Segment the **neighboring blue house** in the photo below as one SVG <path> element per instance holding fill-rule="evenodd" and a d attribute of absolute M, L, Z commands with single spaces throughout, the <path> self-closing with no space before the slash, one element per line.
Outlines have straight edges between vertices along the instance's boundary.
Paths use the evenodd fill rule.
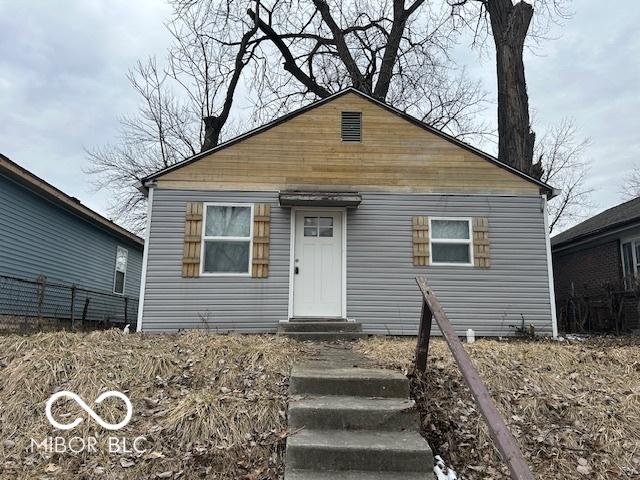
<path fill-rule="evenodd" d="M 143 248 L 144 243 L 142 239 L 107 219 L 0 154 L 0 329 L 10 330 L 8 318 L 21 318 L 21 327 L 34 324 L 28 320 L 37 317 L 40 322 L 65 321 L 92 323 L 117 323 L 136 319 L 140 285 Z"/>

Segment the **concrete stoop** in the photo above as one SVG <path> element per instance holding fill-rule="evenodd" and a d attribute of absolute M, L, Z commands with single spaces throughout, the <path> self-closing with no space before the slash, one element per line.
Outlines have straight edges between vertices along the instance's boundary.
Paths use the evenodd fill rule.
<path fill-rule="evenodd" d="M 334 319 L 309 319 L 301 318 L 288 321 L 279 322 L 278 335 L 285 336 L 299 340 L 328 342 L 340 340 L 354 340 L 367 337 L 368 335 L 362 332 L 362 326 L 360 322 Z"/>
<path fill-rule="evenodd" d="M 285 475 L 285 480 L 423 480 L 433 478 L 419 472 L 371 472 L 367 471 L 359 472 L 349 471 L 343 472 L 335 471 L 317 472 L 298 470 L 290 470 Z"/>
<path fill-rule="evenodd" d="M 427 443 L 419 434 L 417 413 L 414 402 L 410 400 L 408 379 L 398 372 L 377 369 L 355 368 L 342 365 L 329 366 L 326 361 L 294 368 L 290 383 L 291 398 L 288 415 L 289 430 L 294 433 L 287 439 L 285 480 L 433 480 L 433 455 Z"/>

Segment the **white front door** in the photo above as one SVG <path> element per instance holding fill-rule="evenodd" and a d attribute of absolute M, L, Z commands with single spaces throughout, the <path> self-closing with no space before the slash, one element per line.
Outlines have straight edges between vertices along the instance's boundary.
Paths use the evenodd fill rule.
<path fill-rule="evenodd" d="M 317 210 L 296 210 L 295 215 L 295 235 L 293 277 L 293 317 L 342 317 L 342 270 L 342 249 L 343 239 L 342 218 L 343 212 L 332 210 L 323 211 Z"/>

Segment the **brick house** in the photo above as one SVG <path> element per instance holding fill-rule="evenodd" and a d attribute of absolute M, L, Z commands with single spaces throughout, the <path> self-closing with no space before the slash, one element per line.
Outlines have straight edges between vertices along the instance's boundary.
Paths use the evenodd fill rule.
<path fill-rule="evenodd" d="M 640 197 L 611 208 L 551 238 L 556 302 L 559 326 L 567 331 L 629 330 L 637 329 L 639 324 L 639 291 L 637 279 L 640 268 Z"/>

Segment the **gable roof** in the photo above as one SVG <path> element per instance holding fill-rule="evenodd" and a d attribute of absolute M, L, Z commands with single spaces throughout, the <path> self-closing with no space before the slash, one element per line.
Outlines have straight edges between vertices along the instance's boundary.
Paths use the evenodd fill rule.
<path fill-rule="evenodd" d="M 355 94 L 368 101 L 373 103 L 413 124 L 454 144 L 536 185 L 551 198 L 556 195 L 556 191 L 549 185 L 507 164 L 500 161 L 496 158 L 432 126 L 427 124 L 404 112 L 388 104 L 370 96 L 353 87 L 349 87 L 330 96 L 316 101 L 306 106 L 284 115 L 262 126 L 258 127 L 216 146 L 156 172 L 142 179 L 142 185 L 145 189 L 148 183 L 165 174 L 190 164 L 204 157 L 229 147 L 248 138 L 263 132 L 300 115 L 349 93 Z"/>
<path fill-rule="evenodd" d="M 0 153 L 0 173 L 8 176 L 55 203 L 115 235 L 120 238 L 136 244 L 141 247 L 144 245 L 144 240 L 89 208 L 85 206 L 76 198 L 68 195 L 39 177 L 14 162 L 4 155 Z"/>
<path fill-rule="evenodd" d="M 634 223 L 640 223 L 640 197 L 638 197 L 608 209 L 551 238 L 552 247 L 557 248 L 563 246 L 568 246 L 568 244 L 606 233 L 620 227 L 628 226 Z"/>

